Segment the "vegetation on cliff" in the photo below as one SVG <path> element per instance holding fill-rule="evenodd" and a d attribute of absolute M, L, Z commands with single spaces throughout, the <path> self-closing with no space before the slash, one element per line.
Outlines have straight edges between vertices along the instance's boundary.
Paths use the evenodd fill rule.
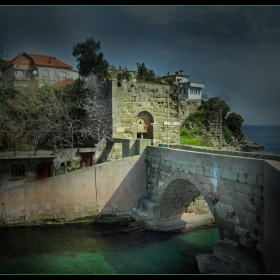
<path fill-rule="evenodd" d="M 208 100 L 199 106 L 195 112 L 190 114 L 185 120 L 184 124 L 180 128 L 180 140 L 181 144 L 193 145 L 198 146 L 202 146 L 215 147 L 215 142 L 214 144 L 213 138 L 210 132 L 211 123 L 215 122 L 218 123 L 222 122 L 222 139 L 226 141 L 227 144 L 233 144 L 234 141 L 241 141 L 244 137 L 241 130 L 243 119 L 239 114 L 233 113 L 227 114 L 230 112 L 230 108 L 226 101 L 223 100 L 221 96 L 219 97 L 213 97 Z"/>

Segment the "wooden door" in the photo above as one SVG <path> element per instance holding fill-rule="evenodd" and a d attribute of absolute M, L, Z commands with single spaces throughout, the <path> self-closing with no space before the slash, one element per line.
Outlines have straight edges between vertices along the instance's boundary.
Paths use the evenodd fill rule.
<path fill-rule="evenodd" d="M 42 163 L 38 164 L 38 180 L 40 180 L 50 177 L 50 163 Z"/>
<path fill-rule="evenodd" d="M 92 157 L 93 153 L 91 152 L 87 153 L 82 153 L 81 156 L 82 156 L 81 163 L 81 168 L 82 168 L 84 164 L 85 166 L 86 167 L 92 166 Z"/>

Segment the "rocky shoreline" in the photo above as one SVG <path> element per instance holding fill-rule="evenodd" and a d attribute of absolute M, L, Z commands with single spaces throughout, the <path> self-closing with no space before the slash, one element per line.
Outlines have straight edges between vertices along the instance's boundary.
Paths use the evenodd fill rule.
<path fill-rule="evenodd" d="M 223 149 L 233 150 L 237 151 L 248 152 L 253 152 L 259 150 L 265 150 L 265 147 L 261 144 L 254 141 L 250 141 L 246 139 L 248 138 L 243 138 L 242 140 L 238 141 L 237 140 L 232 143 L 234 144 L 230 144 L 226 143 L 225 139 L 223 142 Z"/>

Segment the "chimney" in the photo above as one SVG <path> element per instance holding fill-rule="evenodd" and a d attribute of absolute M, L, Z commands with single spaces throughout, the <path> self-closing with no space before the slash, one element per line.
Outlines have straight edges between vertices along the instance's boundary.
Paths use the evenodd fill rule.
<path fill-rule="evenodd" d="M 169 70 L 167 73 L 167 76 L 169 76 Z"/>
<path fill-rule="evenodd" d="M 50 64 L 55 64 L 56 57 L 51 57 L 50 55 Z"/>

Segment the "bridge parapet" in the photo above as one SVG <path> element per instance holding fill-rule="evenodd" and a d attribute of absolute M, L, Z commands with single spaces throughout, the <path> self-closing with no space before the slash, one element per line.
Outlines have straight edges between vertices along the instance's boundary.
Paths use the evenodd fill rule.
<path fill-rule="evenodd" d="M 201 152 L 205 153 L 218 154 L 232 156 L 245 157 L 259 159 L 269 160 L 280 161 L 280 155 L 275 154 L 257 153 L 253 152 L 233 151 L 207 147 L 197 146 L 184 145 L 174 144 L 169 144 L 170 148 L 175 149 L 185 150 L 192 151 Z"/>

